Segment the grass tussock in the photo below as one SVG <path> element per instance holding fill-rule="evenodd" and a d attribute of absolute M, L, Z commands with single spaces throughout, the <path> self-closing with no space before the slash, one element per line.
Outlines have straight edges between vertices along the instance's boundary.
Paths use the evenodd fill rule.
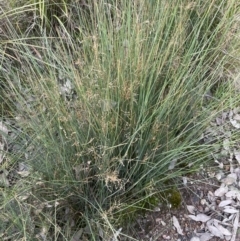
<path fill-rule="evenodd" d="M 20 1 L 26 4 L 21 7 L 11 0 L 11 6 L 0 14 L 2 25 L 0 54 L 1 60 L 1 86 L 2 116 L 12 134 L 8 138 L 10 149 L 4 168 L 14 170 L 21 162 L 27 172 L 26 177 L 21 177 L 12 188 L 4 188 L 1 197 L 1 233 L 7 234 L 15 240 L 72 240 L 78 232 L 82 231 L 81 237 L 87 240 L 99 240 L 100 235 L 107 241 L 123 224 L 128 210 L 161 191 L 168 188 L 166 183 L 187 173 L 193 172 L 204 162 L 210 161 L 209 155 L 215 146 L 201 144 L 201 134 L 215 115 L 226 108 L 233 108 L 238 101 L 232 84 L 236 69 L 239 65 L 239 18 L 239 6 L 236 0 L 226 1 L 221 0 L 201 1 L 126 1 L 67 1 L 58 1 Z M 168 168 L 175 159 L 176 163 L 172 169 Z"/>

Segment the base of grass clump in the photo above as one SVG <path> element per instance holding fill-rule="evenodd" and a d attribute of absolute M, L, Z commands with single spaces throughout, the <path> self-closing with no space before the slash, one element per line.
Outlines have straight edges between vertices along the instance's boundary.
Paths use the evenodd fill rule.
<path fill-rule="evenodd" d="M 135 221 L 139 216 L 143 216 L 148 212 L 156 211 L 158 208 L 162 208 L 173 209 L 177 209 L 181 206 L 182 199 L 181 195 L 177 187 L 173 186 L 173 187 L 167 189 L 163 191 L 157 192 L 154 194 L 150 196 L 132 204 L 127 204 L 126 203 L 125 208 L 123 204 L 121 208 L 122 211 L 120 211 L 115 214 L 114 215 L 114 219 L 118 221 L 116 222 L 119 226 L 124 227 L 131 225 L 131 223 L 135 223 Z M 139 196 L 138 201 L 140 198 Z"/>

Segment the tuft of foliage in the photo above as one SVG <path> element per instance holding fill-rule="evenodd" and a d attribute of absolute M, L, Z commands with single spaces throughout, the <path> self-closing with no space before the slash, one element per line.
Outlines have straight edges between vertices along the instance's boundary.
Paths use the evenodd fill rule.
<path fill-rule="evenodd" d="M 11 9 L 3 13 L 0 17 L 4 21 L 0 44 L 2 97 L 4 103 L 3 120 L 9 119 L 9 128 L 14 135 L 8 140 L 13 150 L 7 154 L 13 169 L 21 162 L 29 167 L 28 177 L 20 178 L 10 190 L 4 190 L 1 199 L 1 206 L 5 212 L 1 229 L 19 239 L 38 240 L 42 237 L 51 240 L 72 240 L 77 231 L 82 229 L 82 235 L 88 240 L 97 240 L 101 232 L 105 241 L 119 229 L 118 214 L 125 215 L 134 205 L 143 209 L 159 191 L 159 187 L 165 188 L 165 183 L 174 179 L 195 171 L 203 162 L 209 161 L 208 155 L 214 148 L 213 144 L 205 145 L 201 144 L 201 134 L 215 116 L 225 108 L 236 105 L 237 101 L 229 79 L 229 71 L 233 72 L 238 64 L 236 58 L 231 57 L 232 51 L 239 51 L 236 39 L 236 14 L 240 11 L 236 0 L 228 1 L 219 0 L 203 1 L 131 1 L 127 0 L 91 1 L 34 1 L 27 2 L 23 7 L 14 8 L 14 1 Z M 179 202 L 177 189 L 174 193 L 172 202 Z M 217 93 L 217 98 L 206 98 L 210 92 Z M 29 24 L 24 21 L 23 16 L 33 19 Z M 25 22 L 22 27 L 17 28 L 18 20 Z M 9 116 L 5 115 L 5 106 L 8 106 Z M 225 91 L 218 91 L 223 85 Z"/>

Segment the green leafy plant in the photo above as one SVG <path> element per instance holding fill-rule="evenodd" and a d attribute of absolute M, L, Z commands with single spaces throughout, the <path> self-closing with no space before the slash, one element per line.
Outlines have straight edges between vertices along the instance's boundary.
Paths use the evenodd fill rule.
<path fill-rule="evenodd" d="M 54 2 L 41 1 L 29 4 L 18 10 L 22 13 L 24 8 L 28 12 L 34 7 L 42 22 L 36 24 L 32 30 L 16 32 L 14 22 L 6 21 L 5 30 L 6 34 L 1 42 L 2 98 L 9 107 L 14 125 L 8 125 L 14 135 L 9 141 L 13 147 L 13 151 L 8 154 L 14 164 L 24 163 L 31 167 L 25 177 L 20 177 L 16 185 L 1 199 L 1 207 L 5 209 L 8 222 L 13 218 L 11 235 L 18 235 L 18 239 L 22 238 L 29 239 L 44 237 L 53 240 L 71 240 L 78 231 L 82 229 L 82 236 L 89 240 L 95 240 L 104 231 L 105 239 L 114 234 L 119 224 L 117 214 L 124 216 L 131 210 L 150 208 L 156 193 L 161 193 L 160 187 L 167 182 L 193 171 L 206 160 L 214 145 L 201 145 L 201 134 L 218 112 L 237 103 L 231 83 L 225 81 L 229 68 L 235 69 L 237 61 L 231 63 L 231 57 L 223 52 L 223 47 L 236 46 L 232 28 L 235 23 L 235 14 L 239 11 L 236 1 L 181 1 L 159 1 L 155 3 L 148 1 L 123 1 L 98 1 L 92 4 L 86 1 L 84 5 L 76 5 L 70 19 L 67 1 Z M 173 206 L 177 207 L 180 201 L 177 189 L 172 186 L 173 193 L 169 193 Z M 219 86 L 222 81 L 226 85 L 226 94 L 219 94 Z M 211 91 L 218 93 L 216 98 L 206 101 L 206 96 Z M 16 210 L 12 208 L 11 202 L 17 202 Z M 31 218 L 27 219 L 27 210 L 31 210 Z M 56 19 L 59 27 L 53 30 Z M 19 16 L 17 7 L 14 15 Z M 7 12 L 1 18 L 8 18 Z M 175 159 L 176 164 L 169 168 Z"/>

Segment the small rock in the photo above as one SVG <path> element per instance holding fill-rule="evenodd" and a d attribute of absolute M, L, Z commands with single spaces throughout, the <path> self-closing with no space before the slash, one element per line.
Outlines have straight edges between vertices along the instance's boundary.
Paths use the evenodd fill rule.
<path fill-rule="evenodd" d="M 210 211 L 210 208 L 209 207 L 205 207 L 205 213 Z"/>
<path fill-rule="evenodd" d="M 160 210 L 160 208 L 159 207 L 155 207 L 154 210 L 154 212 L 159 212 Z"/>
<path fill-rule="evenodd" d="M 166 226 L 166 223 L 163 221 L 161 221 L 161 224 L 164 226 Z"/>
<path fill-rule="evenodd" d="M 217 175 L 215 176 L 218 181 L 222 179 L 222 173 L 218 172 L 220 173 L 215 174 Z"/>
<path fill-rule="evenodd" d="M 170 236 L 165 235 L 161 236 L 164 238 L 162 239 L 169 240 L 170 240 Z"/>

